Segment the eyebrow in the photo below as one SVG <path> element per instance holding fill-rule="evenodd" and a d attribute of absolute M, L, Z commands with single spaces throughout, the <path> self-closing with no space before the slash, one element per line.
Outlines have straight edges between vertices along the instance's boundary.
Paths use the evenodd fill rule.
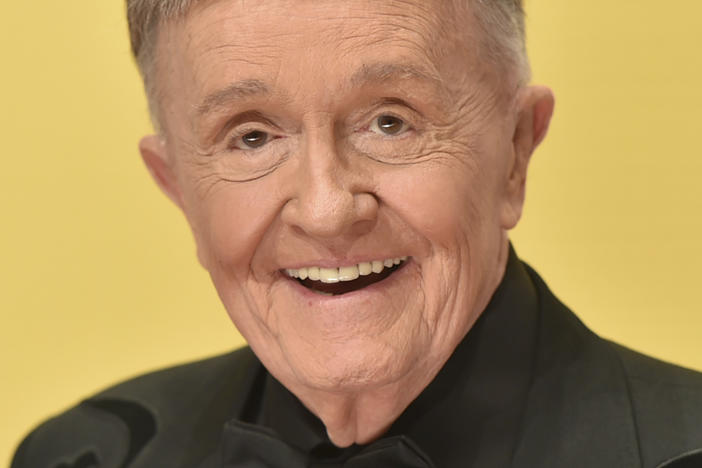
<path fill-rule="evenodd" d="M 349 82 L 352 87 L 361 87 L 370 83 L 412 79 L 429 83 L 443 93 L 447 91 L 444 83 L 436 74 L 410 64 L 378 62 L 378 63 L 365 64 L 353 74 Z M 226 107 L 231 103 L 249 97 L 270 95 L 271 91 L 264 81 L 256 79 L 244 79 L 231 84 L 206 96 L 196 107 L 196 111 L 199 116 L 205 115 L 219 108 Z"/>
<path fill-rule="evenodd" d="M 218 108 L 225 107 L 230 103 L 234 101 L 249 97 L 266 95 L 270 94 L 270 90 L 267 85 L 263 81 L 255 79 L 248 79 L 238 81 L 229 85 L 206 96 L 196 108 L 197 114 L 201 116 L 209 113 Z"/>
<path fill-rule="evenodd" d="M 433 86 L 443 93 L 447 91 L 444 81 L 439 77 L 438 73 L 427 70 L 423 67 L 419 67 L 412 64 L 388 62 L 376 62 L 378 63 L 364 64 L 352 77 L 350 82 L 353 87 L 360 87 L 369 83 L 382 82 L 396 80 L 413 80 L 425 82 Z"/>

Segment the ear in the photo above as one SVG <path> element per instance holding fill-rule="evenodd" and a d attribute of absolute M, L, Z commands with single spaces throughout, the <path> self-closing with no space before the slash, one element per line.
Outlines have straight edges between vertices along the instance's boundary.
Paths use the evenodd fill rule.
<path fill-rule="evenodd" d="M 153 178 L 161 190 L 178 206 L 183 209 L 182 199 L 176 176 L 173 167 L 172 161 L 168 156 L 165 140 L 160 135 L 149 135 L 142 138 L 139 144 L 139 149 L 143 160 Z"/>
<path fill-rule="evenodd" d="M 553 93 L 549 88 L 541 86 L 531 86 L 524 89 L 518 103 L 517 118 L 512 141 L 512 160 L 509 169 L 502 215 L 502 227 L 507 230 L 514 228 L 521 217 L 524 202 L 526 181 L 528 164 L 535 149 L 545 138 L 554 109 L 555 102 Z"/>
<path fill-rule="evenodd" d="M 161 190 L 185 213 L 182 196 L 175 171 L 173 165 L 173 158 L 168 155 L 166 143 L 163 137 L 156 135 L 149 135 L 142 138 L 139 144 L 139 147 L 142 158 L 151 175 Z M 198 241 L 199 237 L 195 229 L 194 225 L 190 222 L 196 243 L 198 261 L 207 270 L 206 262 Z"/>

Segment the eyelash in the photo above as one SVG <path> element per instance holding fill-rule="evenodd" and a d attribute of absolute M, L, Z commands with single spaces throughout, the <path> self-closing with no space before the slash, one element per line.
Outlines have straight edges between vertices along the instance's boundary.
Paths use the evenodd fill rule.
<path fill-rule="evenodd" d="M 376 114 L 369 125 L 363 129 L 367 131 L 370 131 L 384 137 L 391 138 L 401 138 L 410 131 L 415 130 L 409 119 L 392 112 L 381 112 L 383 113 Z M 383 117 L 390 117 L 398 120 L 402 122 L 402 128 L 397 134 L 391 134 L 383 132 L 379 127 L 379 119 Z M 378 130 L 377 132 L 373 130 L 374 125 Z"/>
<path fill-rule="evenodd" d="M 267 145 L 272 141 L 281 137 L 277 136 L 269 131 L 260 128 L 250 127 L 246 127 L 235 131 L 228 139 L 228 143 L 227 147 L 229 150 L 250 151 L 255 151 Z M 266 141 L 260 148 L 241 148 L 237 145 L 242 144 L 241 140 L 246 135 L 258 132 L 268 135 Z"/>
<path fill-rule="evenodd" d="M 369 131 L 375 133 L 380 136 L 386 138 L 401 138 L 411 131 L 416 130 L 409 119 L 401 116 L 397 113 L 393 112 L 381 112 L 374 114 L 372 121 L 361 129 L 363 131 Z M 282 138 L 267 130 L 255 127 L 245 127 L 235 131 L 228 139 L 227 149 L 231 150 L 246 151 L 256 151 L 268 145 L 274 140 Z M 382 117 L 389 117 L 400 120 L 403 124 L 401 131 L 395 135 L 373 130 L 373 126 L 378 124 L 378 120 Z M 260 147 L 244 148 L 239 147 L 242 138 L 247 135 L 256 132 L 261 132 L 267 136 L 266 141 Z"/>

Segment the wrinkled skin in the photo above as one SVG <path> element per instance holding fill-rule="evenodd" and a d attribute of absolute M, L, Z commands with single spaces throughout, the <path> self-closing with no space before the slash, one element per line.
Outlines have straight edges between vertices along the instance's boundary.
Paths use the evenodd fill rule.
<path fill-rule="evenodd" d="M 157 78 L 164 134 L 144 137 L 140 146 L 145 162 L 163 190 L 182 208 L 193 230 L 200 261 L 208 271 L 231 318 L 268 370 L 324 422 L 331 440 L 339 446 L 369 442 L 381 435 L 432 379 L 484 309 L 503 275 L 508 251 L 507 231 L 517 223 L 522 207 L 527 165 L 532 151 L 544 136 L 553 106 L 552 94 L 546 88 L 522 86 L 482 58 L 471 15 L 449 11 L 448 2 L 339 0 L 257 2 L 218 0 L 198 4 L 184 20 L 166 24 L 159 37 Z M 336 266 L 409 255 L 406 265 L 381 283 L 348 294 L 329 297 L 312 293 L 281 273 L 284 269 L 311 266 Z M 380 128 L 377 118 L 390 115 L 397 128 L 390 135 Z M 257 130 L 261 145 L 253 148 L 241 137 Z"/>

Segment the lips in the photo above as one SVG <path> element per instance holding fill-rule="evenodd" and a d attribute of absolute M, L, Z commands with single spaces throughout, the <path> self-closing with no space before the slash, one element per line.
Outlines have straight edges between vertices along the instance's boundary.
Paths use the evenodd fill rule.
<path fill-rule="evenodd" d="M 381 281 L 389 276 L 407 261 L 407 256 L 359 263 L 355 265 L 333 268 L 319 267 L 315 266 L 284 270 L 285 275 L 300 282 L 303 286 L 317 293 L 328 295 L 338 295 L 343 294 L 361 289 Z"/>

